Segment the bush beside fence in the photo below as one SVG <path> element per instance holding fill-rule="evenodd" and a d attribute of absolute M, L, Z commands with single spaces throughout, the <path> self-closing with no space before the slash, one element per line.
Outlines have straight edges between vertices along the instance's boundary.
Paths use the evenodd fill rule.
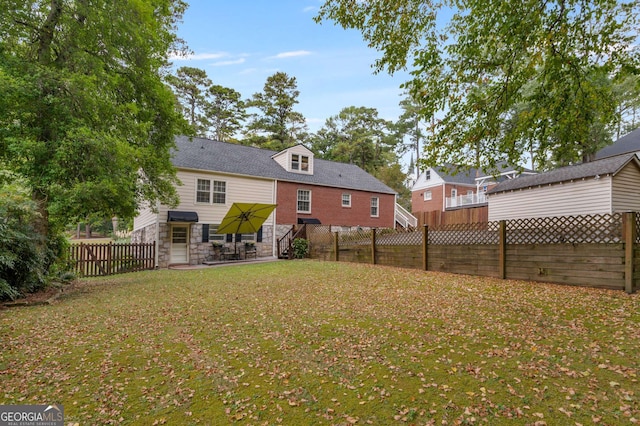
<path fill-rule="evenodd" d="M 398 232 L 386 229 L 333 232 L 331 226 L 313 225 L 308 233 L 311 245 L 310 256 L 316 259 L 367 263 L 502 278 L 549 282 L 624 290 L 630 293 L 640 288 L 640 213 L 617 213 L 612 214 L 526 219 L 426 227 L 414 232 Z"/>

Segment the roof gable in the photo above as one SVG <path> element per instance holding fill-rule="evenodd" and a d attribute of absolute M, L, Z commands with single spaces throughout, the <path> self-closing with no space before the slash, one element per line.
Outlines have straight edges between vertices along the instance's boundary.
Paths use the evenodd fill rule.
<path fill-rule="evenodd" d="M 281 167 L 290 172 L 309 174 L 313 174 L 314 153 L 302 144 L 299 144 L 276 153 L 271 156 Z"/>
<path fill-rule="evenodd" d="M 390 194 L 395 194 L 395 191 L 356 165 L 341 163 L 319 159 L 314 159 L 314 169 L 313 174 L 306 174 L 287 171 L 273 158 L 278 152 L 231 143 L 215 141 L 202 138 L 191 138 L 179 135 L 176 139 L 176 147 L 172 153 L 172 162 L 175 167 L 184 169 L 208 171 L 222 173 L 255 177 L 348 189 Z"/>

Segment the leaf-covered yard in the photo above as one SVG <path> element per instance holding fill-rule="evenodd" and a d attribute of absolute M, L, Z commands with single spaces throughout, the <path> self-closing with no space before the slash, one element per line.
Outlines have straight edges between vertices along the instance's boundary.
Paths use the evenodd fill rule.
<path fill-rule="evenodd" d="M 640 296 L 618 292 L 461 276 L 357 264 L 293 261 L 182 271 L 153 271 L 87 281 L 76 291 L 62 297 L 54 305 L 0 310 L 0 404 L 62 402 L 66 421 L 82 424 L 223 424 L 236 421 L 245 425 L 358 424 L 620 425 L 640 422 Z"/>

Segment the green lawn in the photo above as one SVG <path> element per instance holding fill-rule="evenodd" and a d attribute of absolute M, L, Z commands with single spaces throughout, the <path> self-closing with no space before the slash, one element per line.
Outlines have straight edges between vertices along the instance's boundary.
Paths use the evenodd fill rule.
<path fill-rule="evenodd" d="M 0 310 L 0 404 L 62 403 L 67 421 L 84 424 L 223 424 L 235 422 L 247 425 L 363 424 L 616 425 L 640 422 L 640 297 L 619 292 L 489 279 L 356 264 L 307 261 L 292 261 L 192 270 L 151 271 L 87 281 L 80 289 L 59 299 L 54 305 Z"/>

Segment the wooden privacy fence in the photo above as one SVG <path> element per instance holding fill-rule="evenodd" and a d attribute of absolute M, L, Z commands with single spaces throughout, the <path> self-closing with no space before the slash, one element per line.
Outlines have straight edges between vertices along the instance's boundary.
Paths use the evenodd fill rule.
<path fill-rule="evenodd" d="M 640 213 L 616 213 L 610 214 L 524 219 L 428 227 L 412 232 L 399 232 L 388 229 L 374 229 L 332 233 L 330 226 L 315 225 L 308 229 L 311 257 L 324 260 L 359 262 L 464 274 L 617 289 L 632 293 L 640 287 Z"/>
<path fill-rule="evenodd" d="M 155 242 L 153 243 L 127 244 L 110 243 L 106 244 L 87 244 L 83 243 L 70 245 L 69 258 L 73 271 L 80 276 L 87 277 L 103 276 L 137 271 L 155 269 Z"/>
<path fill-rule="evenodd" d="M 461 208 L 456 210 L 449 210 L 443 211 L 439 210 L 424 212 L 418 212 L 414 213 L 418 220 L 418 226 L 428 225 L 429 227 L 445 225 L 460 224 L 464 224 L 484 222 L 488 222 L 488 207 L 486 206 Z"/>

